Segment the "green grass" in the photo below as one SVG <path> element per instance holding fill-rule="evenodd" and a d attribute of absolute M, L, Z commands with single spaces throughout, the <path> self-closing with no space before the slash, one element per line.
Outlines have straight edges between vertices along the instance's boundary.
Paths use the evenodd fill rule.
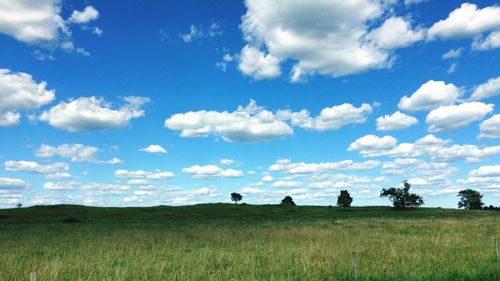
<path fill-rule="evenodd" d="M 493 238 L 500 238 L 500 213 L 489 211 L 467 211 L 444 209 L 422 209 L 407 211 L 396 211 L 383 207 L 358 207 L 344 210 L 336 208 L 305 206 L 288 207 L 265 205 L 258 206 L 248 205 L 207 204 L 179 207 L 127 208 L 100 208 L 64 205 L 0 210 L 0 280 L 28 280 L 30 272 L 36 272 L 39 280 L 347 280 L 351 280 L 351 252 L 358 251 L 358 280 L 500 280 L 500 260 L 495 259 Z M 64 222 L 71 217 L 80 222 L 73 223 Z"/>

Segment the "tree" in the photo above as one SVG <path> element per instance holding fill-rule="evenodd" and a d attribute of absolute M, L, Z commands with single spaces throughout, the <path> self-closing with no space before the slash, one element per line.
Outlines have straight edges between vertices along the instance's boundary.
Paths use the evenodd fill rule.
<path fill-rule="evenodd" d="M 389 197 L 390 201 L 393 202 L 393 206 L 397 209 L 403 209 L 415 207 L 418 207 L 424 204 L 423 198 L 413 193 L 410 193 L 409 190 L 411 186 L 409 182 L 406 180 L 402 182 L 403 184 L 402 188 L 391 187 L 393 188 L 383 189 L 381 190 L 380 197 Z"/>
<path fill-rule="evenodd" d="M 243 197 L 241 194 L 233 192 L 232 194 L 231 192 L 231 200 L 235 202 L 237 205 L 238 201 L 241 201 Z"/>
<path fill-rule="evenodd" d="M 17 208 L 21 208 L 22 206 L 21 202 L 20 204 L 19 202 L 17 205 Z"/>
<path fill-rule="evenodd" d="M 344 208 L 350 207 L 353 200 L 353 198 L 352 198 L 347 190 L 341 190 L 340 193 L 339 197 L 338 195 L 337 205 Z"/>
<path fill-rule="evenodd" d="M 482 200 L 483 195 L 479 192 L 475 190 L 469 189 L 465 189 L 467 190 L 462 190 L 458 192 L 457 196 L 460 197 L 460 201 L 458 203 L 458 207 L 461 208 L 469 209 L 473 210 L 477 210 L 481 209 L 484 204 Z"/>
<path fill-rule="evenodd" d="M 286 198 L 285 196 L 283 200 L 282 198 L 281 205 L 283 205 L 295 206 L 295 204 L 291 196 L 286 196 Z"/>

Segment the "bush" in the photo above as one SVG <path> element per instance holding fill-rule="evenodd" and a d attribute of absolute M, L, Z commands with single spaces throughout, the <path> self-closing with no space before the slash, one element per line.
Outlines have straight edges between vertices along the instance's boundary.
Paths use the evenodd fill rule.
<path fill-rule="evenodd" d="M 80 223 L 82 222 L 81 219 L 71 216 L 63 220 L 64 223 Z"/>

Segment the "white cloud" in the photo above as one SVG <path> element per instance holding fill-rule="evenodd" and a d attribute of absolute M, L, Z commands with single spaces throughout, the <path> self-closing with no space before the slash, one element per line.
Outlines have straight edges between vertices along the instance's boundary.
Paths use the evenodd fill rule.
<path fill-rule="evenodd" d="M 35 155 L 39 157 L 50 158 L 56 155 L 58 155 L 65 158 L 69 158 L 72 162 L 95 162 L 96 160 L 95 154 L 99 151 L 96 147 L 81 145 L 83 144 L 64 144 L 57 147 L 52 146 L 43 144 L 36 150 Z"/>
<path fill-rule="evenodd" d="M 498 77 L 489 79 L 488 81 L 482 84 L 478 85 L 474 87 L 474 90 L 470 98 L 470 100 L 479 100 L 496 96 L 500 95 L 500 76 Z"/>
<path fill-rule="evenodd" d="M 230 165 L 234 164 L 234 160 L 232 159 L 220 159 L 220 161 L 219 161 L 221 165 Z"/>
<path fill-rule="evenodd" d="M 68 165 L 64 163 L 57 163 L 46 165 L 41 165 L 36 162 L 32 161 L 6 161 L 4 164 L 6 171 L 24 172 L 40 174 L 46 175 L 49 177 L 53 176 L 54 177 L 58 177 L 61 173 L 65 174 L 69 169 Z"/>
<path fill-rule="evenodd" d="M 438 81 L 430 80 L 419 87 L 410 97 L 406 96 L 402 97 L 397 107 L 401 110 L 414 111 L 430 110 L 443 105 L 449 105 L 455 102 L 462 94 L 463 90 L 450 83 L 446 85 L 444 81 Z"/>
<path fill-rule="evenodd" d="M 168 179 L 176 176 L 175 175 L 175 174 L 169 171 L 159 171 L 161 170 L 149 171 L 137 170 L 133 171 L 120 169 L 114 172 L 115 176 L 120 178 L 131 179 L 140 179 L 159 180 Z"/>
<path fill-rule="evenodd" d="M 262 191 L 262 190 L 258 188 L 249 187 L 245 187 L 243 188 L 239 191 L 245 195 L 246 194 L 254 194 L 261 193 Z"/>
<path fill-rule="evenodd" d="M 500 177 L 500 165 L 485 165 L 487 166 L 482 166 L 477 169 L 473 170 L 469 172 L 469 176 L 474 177 Z"/>
<path fill-rule="evenodd" d="M 268 171 L 273 172 L 282 172 L 292 174 L 299 174 L 314 173 L 331 171 L 348 170 L 360 171 L 365 170 L 370 170 L 380 166 L 380 162 L 372 160 L 361 162 L 355 162 L 351 160 L 346 160 L 335 162 L 306 163 L 302 162 L 296 163 L 280 160 L 278 160 L 268 168 Z"/>
<path fill-rule="evenodd" d="M 376 29 L 372 30 L 367 36 L 367 38 L 373 41 L 377 45 L 382 48 L 386 49 L 390 49 L 404 47 L 408 46 L 415 42 L 423 40 L 425 37 L 425 32 L 421 29 L 413 30 L 411 26 L 410 22 L 401 17 L 392 17 L 384 21 L 385 22 L 381 26 Z"/>
<path fill-rule="evenodd" d="M 74 10 L 71 15 L 68 21 L 72 23 L 84 24 L 95 20 L 99 17 L 99 12 L 92 6 L 86 6 L 83 11 L 80 11 Z"/>
<path fill-rule="evenodd" d="M 274 179 L 271 175 L 267 174 L 263 176 L 261 180 L 264 182 L 270 182 L 274 180 Z"/>
<path fill-rule="evenodd" d="M 314 118 L 311 118 L 309 111 L 305 110 L 291 114 L 291 123 L 302 128 L 320 131 L 336 129 L 340 128 L 348 124 L 357 124 L 366 122 L 367 116 L 372 113 L 372 108 L 369 104 L 363 103 L 358 109 L 349 103 L 345 103 L 340 105 L 325 108 L 321 110 L 320 114 Z"/>
<path fill-rule="evenodd" d="M 91 191 L 94 193 L 91 193 L 92 197 L 98 196 L 109 195 L 124 195 L 131 187 L 128 185 L 101 183 L 92 182 L 88 183 L 77 182 L 73 181 L 67 182 L 48 182 L 44 183 L 43 188 L 49 190 L 74 190 L 78 189 L 84 191 Z"/>
<path fill-rule="evenodd" d="M 192 175 L 193 178 L 211 178 L 215 177 L 228 178 L 235 178 L 243 176 L 243 172 L 238 170 L 232 169 L 223 169 L 215 165 L 208 165 L 202 166 L 198 165 L 194 165 L 187 168 L 183 168 L 181 172 Z"/>
<path fill-rule="evenodd" d="M 20 72 L 16 73 L 6 69 L 0 69 L 0 126 L 9 126 L 17 124 L 20 119 L 20 114 L 16 111 L 23 110 L 32 110 L 40 107 L 53 101 L 55 97 L 55 91 L 46 89 L 47 82 L 43 81 L 39 83 L 34 81 L 31 75 Z"/>
<path fill-rule="evenodd" d="M 302 182 L 294 181 L 284 181 L 280 180 L 275 182 L 271 185 L 272 187 L 281 188 L 299 187 L 300 187 L 304 184 Z"/>
<path fill-rule="evenodd" d="M 255 78 L 270 78 L 278 76 L 280 72 L 280 63 L 290 60 L 294 62 L 290 75 L 292 82 L 303 81 L 307 76 L 317 73 L 330 76 L 341 76 L 365 71 L 371 69 L 387 67 L 391 64 L 391 57 L 389 53 L 377 47 L 373 43 L 366 40 L 365 35 L 369 33 L 368 26 L 370 22 L 382 16 L 388 7 L 388 1 L 362 0 L 353 2 L 348 2 L 340 0 L 326 1 L 321 0 L 305 1 L 297 1 L 283 0 L 270 2 L 265 0 L 246 0 L 247 12 L 243 17 L 241 27 L 245 39 L 248 43 L 242 50 L 240 58 L 240 68 L 242 72 Z M 243 67 L 251 62 L 249 58 L 253 58 L 256 63 L 249 67 Z"/>
<path fill-rule="evenodd" d="M 442 59 L 455 59 L 460 57 L 461 56 L 464 49 L 465 48 L 458 48 L 456 49 L 451 49 L 447 52 L 444 55 L 443 53 Z"/>
<path fill-rule="evenodd" d="M 43 43 L 48 44 L 58 40 L 62 34 L 69 35 L 69 31 L 60 15 L 61 5 L 59 0 L 18 0 L 14 1 L 2 1 L 0 4 L 0 32 L 13 37 L 20 41 L 28 43 Z"/>
<path fill-rule="evenodd" d="M 266 54 L 257 48 L 246 45 L 242 50 L 239 57 L 240 61 L 238 66 L 240 71 L 244 74 L 252 77 L 257 80 L 264 79 L 273 78 L 281 75 L 280 65 L 279 67 L 280 62 L 277 58 L 269 54 Z"/>
<path fill-rule="evenodd" d="M 453 62 L 453 64 L 452 62 L 446 72 L 449 74 L 451 74 L 455 72 L 458 66 L 458 63 L 457 62 Z"/>
<path fill-rule="evenodd" d="M 498 154 L 500 154 L 500 146 L 492 146 L 480 148 L 472 144 L 445 146 L 450 142 L 436 137 L 431 134 L 417 140 L 415 143 L 403 143 L 397 144 L 397 140 L 391 136 L 380 137 L 372 135 L 367 135 L 358 139 L 349 146 L 349 151 L 354 151 L 358 152 L 364 157 L 376 157 L 385 156 L 401 158 L 405 158 L 428 157 L 434 161 L 439 162 L 451 162 L 460 160 L 464 160 L 468 162 L 477 162 L 486 157 Z"/>
<path fill-rule="evenodd" d="M 179 36 L 184 43 L 188 43 L 198 39 L 210 37 L 222 36 L 223 32 L 221 29 L 219 24 L 214 22 L 205 30 L 201 27 L 193 25 L 190 26 L 190 29 L 188 33 L 180 34 L 179 35 Z"/>
<path fill-rule="evenodd" d="M 385 151 L 393 149 L 396 145 L 398 140 L 391 136 L 380 137 L 373 135 L 366 135 L 358 139 L 354 141 L 356 142 L 351 143 L 348 149 L 350 151 L 359 151 L 363 155 L 372 155 L 372 152 L 378 154 L 379 151 Z"/>
<path fill-rule="evenodd" d="M 395 111 L 392 115 L 387 115 L 381 116 L 376 119 L 377 130 L 382 131 L 390 131 L 404 129 L 409 127 L 418 123 L 418 120 L 414 117 L 404 114 L 399 111 Z"/>
<path fill-rule="evenodd" d="M 430 0 L 404 0 L 404 4 L 407 5 L 417 4 L 429 1 Z"/>
<path fill-rule="evenodd" d="M 24 189 L 28 186 L 26 182 L 20 179 L 8 178 L 6 178 L 0 177 L 0 190 L 15 190 Z"/>
<path fill-rule="evenodd" d="M 500 114 L 497 114 L 492 116 L 492 117 L 488 119 L 483 121 L 480 125 L 480 132 L 478 136 L 478 138 L 500 138 Z"/>
<path fill-rule="evenodd" d="M 149 153 L 158 154 L 163 154 L 167 153 L 167 150 L 160 145 L 156 144 L 152 144 L 147 147 L 139 149 L 141 151 Z"/>
<path fill-rule="evenodd" d="M 70 161 L 75 162 L 105 163 L 112 164 L 120 164 L 123 162 L 117 158 L 113 158 L 110 160 L 98 160 L 96 157 L 96 153 L 100 150 L 97 148 L 92 146 L 88 146 L 81 144 L 63 144 L 56 147 L 45 144 L 42 144 L 35 152 L 35 156 L 46 158 L 50 158 L 55 156 L 59 156 L 70 159 Z"/>
<path fill-rule="evenodd" d="M 498 48 L 500 47 L 500 30 L 492 32 L 487 36 L 485 37 L 481 36 L 478 36 L 473 40 L 472 47 L 473 50 L 477 50 L 481 51 L 493 49 Z"/>
<path fill-rule="evenodd" d="M 127 103 L 119 108 L 114 109 L 111 104 L 102 98 L 90 97 L 82 97 L 68 102 L 61 102 L 47 111 L 45 111 L 39 116 L 40 120 L 47 122 L 54 127 L 72 132 L 91 131 L 105 130 L 127 126 L 133 118 L 143 117 L 145 111 L 141 109 L 142 105 L 150 101 L 148 98 L 138 97 L 128 97 L 124 98 Z"/>
<path fill-rule="evenodd" d="M 210 111 L 199 111 L 176 114 L 165 120 L 164 127 L 174 130 L 181 131 L 181 137 L 204 137 L 210 135 L 214 135 L 228 141 L 254 142 L 270 140 L 288 136 L 293 134 L 292 128 L 286 123 L 278 119 L 276 115 L 269 111 L 257 105 L 252 99 L 247 107 L 240 106 L 236 111 L 232 112 L 222 111 L 224 112 Z"/>
<path fill-rule="evenodd" d="M 454 131 L 464 127 L 475 121 L 478 121 L 484 118 L 485 116 L 493 111 L 494 105 L 492 104 L 485 104 L 481 102 L 468 102 L 457 105 L 443 106 L 431 111 L 426 118 L 426 123 L 429 125 L 428 132 Z"/>
<path fill-rule="evenodd" d="M 463 3 L 460 7 L 452 11 L 446 20 L 441 20 L 430 27 L 428 31 L 428 38 L 432 40 L 436 38 L 452 38 L 472 36 L 500 28 L 500 7 L 496 6 L 492 6 L 479 9 L 475 4 Z"/>

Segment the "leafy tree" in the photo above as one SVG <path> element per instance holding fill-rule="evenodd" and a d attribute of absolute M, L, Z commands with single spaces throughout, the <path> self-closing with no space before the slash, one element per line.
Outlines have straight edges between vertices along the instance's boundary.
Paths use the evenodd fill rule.
<path fill-rule="evenodd" d="M 457 196 L 460 197 L 460 201 L 458 203 L 458 207 L 461 208 L 476 210 L 480 210 L 484 204 L 482 200 L 483 195 L 479 192 L 475 190 L 470 189 L 467 189 L 459 191 Z"/>
<path fill-rule="evenodd" d="M 21 208 L 22 206 L 21 202 L 20 204 L 19 202 L 17 205 L 17 208 Z"/>
<path fill-rule="evenodd" d="M 283 200 L 282 198 L 281 205 L 285 205 L 294 206 L 296 205 L 291 196 L 286 196 L 286 198 L 285 196 Z"/>
<path fill-rule="evenodd" d="M 238 201 L 241 201 L 243 197 L 241 194 L 233 192 L 232 194 L 231 192 L 231 200 L 235 202 L 237 205 Z"/>
<path fill-rule="evenodd" d="M 339 197 L 338 195 L 337 205 L 344 208 L 350 207 L 353 200 L 353 198 L 352 198 L 347 190 L 341 190 L 340 193 Z"/>
<path fill-rule="evenodd" d="M 409 182 L 406 179 L 403 183 L 403 187 L 401 188 L 391 187 L 393 188 L 383 189 L 381 190 L 380 197 L 388 197 L 393 204 L 396 209 L 403 209 L 415 207 L 418 207 L 424 204 L 423 198 L 414 193 L 410 193 L 409 190 L 411 186 Z"/>

